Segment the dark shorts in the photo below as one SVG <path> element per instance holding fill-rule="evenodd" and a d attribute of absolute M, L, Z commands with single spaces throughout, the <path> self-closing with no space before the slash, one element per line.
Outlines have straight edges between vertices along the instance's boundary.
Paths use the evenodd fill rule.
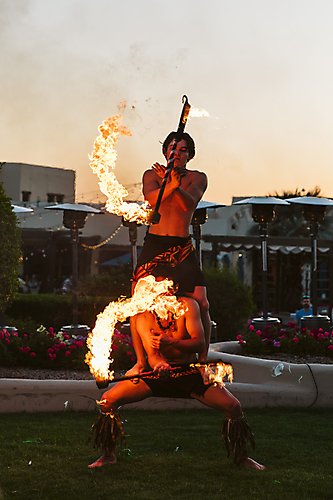
<path fill-rule="evenodd" d="M 156 277 L 161 276 L 171 279 L 178 287 L 178 292 L 185 292 L 193 293 L 196 286 L 205 286 L 205 280 L 201 270 L 194 250 L 183 260 L 174 266 L 172 266 L 167 263 L 159 263 L 150 273 Z M 144 264 L 151 261 L 158 255 L 162 254 L 173 247 L 180 246 L 184 248 L 192 238 L 190 237 L 185 238 L 173 236 L 163 236 L 147 233 L 142 250 L 138 259 L 137 268 Z"/>
<path fill-rule="evenodd" d="M 192 399 L 191 394 L 195 394 L 198 396 L 203 396 L 208 388 L 214 384 L 212 383 L 205 385 L 200 373 L 195 373 L 178 377 L 169 377 L 152 379 L 148 378 L 143 379 L 146 384 L 152 391 L 152 396 L 158 397 L 181 398 Z"/>

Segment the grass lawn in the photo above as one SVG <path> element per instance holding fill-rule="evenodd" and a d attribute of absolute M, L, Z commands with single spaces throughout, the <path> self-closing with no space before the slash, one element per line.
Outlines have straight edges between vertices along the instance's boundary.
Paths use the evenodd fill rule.
<path fill-rule="evenodd" d="M 245 413 L 255 433 L 257 448 L 249 455 L 266 466 L 265 472 L 236 467 L 231 458 L 227 459 L 220 433 L 222 415 L 212 410 L 166 411 L 161 412 L 137 411 L 122 411 L 128 449 L 119 450 L 117 464 L 91 470 L 86 467 L 100 455 L 85 443 L 97 413 L 65 413 L 0 414 L 1 443 L 0 448 L 0 483 L 4 498 L 31 500 L 125 500 L 129 499 L 146 500 L 173 499 L 177 500 L 246 499 L 284 499 L 292 500 L 315 499 L 333 499 L 333 409 L 247 409 Z"/>

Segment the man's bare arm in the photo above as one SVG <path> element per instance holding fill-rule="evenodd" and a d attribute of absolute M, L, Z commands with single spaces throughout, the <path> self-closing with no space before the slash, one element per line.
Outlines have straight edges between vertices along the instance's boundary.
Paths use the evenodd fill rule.
<path fill-rule="evenodd" d="M 157 202 L 160 190 L 160 185 L 158 181 L 158 175 L 152 170 L 147 170 L 143 176 L 143 192 L 145 200 L 148 201 L 149 205 L 154 208 Z M 162 202 L 172 194 L 180 186 L 181 178 L 180 174 L 172 175 L 172 178 L 166 184 L 162 198 Z"/>
<path fill-rule="evenodd" d="M 207 188 L 208 183 L 206 174 L 202 172 L 192 171 L 186 171 L 186 169 L 176 169 L 171 170 L 170 179 L 166 185 L 166 188 L 172 179 L 175 177 L 175 184 L 179 184 L 177 188 L 170 192 L 168 196 L 173 192 L 178 202 L 184 210 L 194 210 Z M 165 174 L 166 166 L 156 163 L 151 167 L 158 176 L 163 179 Z M 181 182 L 186 172 L 189 172 L 193 179 L 184 189 L 181 185 Z M 147 192 L 152 189 L 147 184 Z M 156 184 L 158 184 L 155 177 Z M 179 175 L 180 177 L 180 183 L 179 180 Z M 167 197 L 166 195 L 163 199 Z"/>
<path fill-rule="evenodd" d="M 205 174 L 199 172 L 194 174 L 196 178 L 184 189 L 181 185 L 174 191 L 174 195 L 184 210 L 194 210 L 202 197 L 207 188 L 207 178 Z"/>

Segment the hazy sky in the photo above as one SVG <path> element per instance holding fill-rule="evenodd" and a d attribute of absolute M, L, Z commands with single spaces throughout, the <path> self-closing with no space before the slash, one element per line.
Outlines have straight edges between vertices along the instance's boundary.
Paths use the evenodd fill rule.
<path fill-rule="evenodd" d="M 262 195 L 286 189 L 321 187 L 324 195 L 333 197 L 333 177 L 331 173 L 333 162 L 333 32 L 332 28 L 333 4 L 330 0 L 209 0 L 205 2 L 192 0 L 125 0 L 118 2 L 106 0 L 0 0 L 0 77 L 1 104 L 0 123 L 1 161 L 30 163 L 74 169 L 77 173 L 77 201 L 96 201 L 98 189 L 96 176 L 90 171 L 89 158 L 100 122 L 116 113 L 118 102 L 126 100 L 128 105 L 123 114 L 123 123 L 131 129 L 133 136 L 120 138 L 117 148 L 118 158 L 115 173 L 119 181 L 128 186 L 140 183 L 143 171 L 156 161 L 162 161 L 159 142 L 178 125 L 182 95 L 186 94 L 193 106 L 207 110 L 212 118 L 190 119 L 186 129 L 196 140 L 197 155 L 188 167 L 205 171 L 210 179 L 205 200 L 229 204 L 233 195 Z M 131 198 L 137 196 L 140 191 L 131 189 Z"/>

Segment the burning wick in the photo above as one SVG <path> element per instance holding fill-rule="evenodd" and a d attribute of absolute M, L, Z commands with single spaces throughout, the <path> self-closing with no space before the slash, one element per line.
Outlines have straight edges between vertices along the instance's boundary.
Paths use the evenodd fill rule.
<path fill-rule="evenodd" d="M 102 193 L 107 197 L 106 206 L 106 210 L 111 213 L 124 217 L 125 220 L 132 222 L 136 221 L 140 224 L 145 224 L 147 220 L 150 210 L 146 202 L 142 205 L 127 202 L 123 200 L 129 194 L 123 185 L 119 183 L 114 173 L 110 169 L 114 170 L 117 157 L 115 146 L 118 140 L 121 135 L 128 136 L 132 135 L 129 129 L 121 124 L 122 120 L 122 116 L 120 113 L 104 120 L 99 127 L 100 135 L 95 139 L 93 151 L 89 156 L 91 169 L 99 177 L 99 187 Z M 124 102 L 119 104 L 119 110 L 125 107 L 126 103 Z"/>
<path fill-rule="evenodd" d="M 189 114 L 189 118 L 200 117 L 210 117 L 210 114 L 206 111 L 202 109 L 198 108 L 191 107 Z"/>

